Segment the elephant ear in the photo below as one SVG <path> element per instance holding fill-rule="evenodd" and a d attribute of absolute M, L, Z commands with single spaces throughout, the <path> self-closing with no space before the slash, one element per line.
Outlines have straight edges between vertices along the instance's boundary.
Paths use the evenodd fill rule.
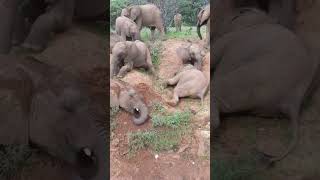
<path fill-rule="evenodd" d="M 133 21 L 135 21 L 141 14 L 141 9 L 139 7 L 135 6 L 136 7 L 131 7 L 130 10 L 130 16 Z"/>

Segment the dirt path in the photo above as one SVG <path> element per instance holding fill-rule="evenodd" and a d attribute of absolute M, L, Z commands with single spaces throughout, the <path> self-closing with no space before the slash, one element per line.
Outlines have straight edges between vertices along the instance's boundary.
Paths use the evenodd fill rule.
<path fill-rule="evenodd" d="M 203 148 L 198 145 L 204 142 L 199 142 L 199 135 L 203 132 L 209 132 L 209 100 L 210 96 L 208 92 L 206 96 L 204 106 L 200 108 L 200 103 L 199 99 L 183 99 L 177 108 L 168 108 L 174 111 L 188 107 L 194 110 L 198 113 L 192 120 L 192 133 L 185 136 L 180 145 L 178 151 L 161 152 L 157 154 L 148 149 L 139 151 L 134 157 L 129 158 L 125 155 L 128 150 L 128 140 L 127 133 L 150 129 L 151 125 L 150 121 L 141 126 L 134 126 L 129 115 L 121 110 L 116 118 L 117 124 L 115 130 L 111 133 L 112 138 L 110 155 L 111 161 L 111 180 L 130 179 L 134 180 L 153 179 L 165 180 L 178 179 L 201 179 L 205 180 L 209 179 L 210 173 L 210 163 L 208 158 L 204 158 L 197 155 L 199 148 Z M 172 89 L 166 90 L 160 90 L 157 83 L 151 78 L 147 74 L 134 70 L 127 75 L 123 80 L 135 86 L 138 91 L 142 93 L 148 105 L 151 106 L 152 102 L 161 102 L 165 104 L 165 99 L 171 98 L 170 93 Z M 158 74 L 161 79 L 172 77 L 182 64 L 176 56 L 175 49 L 183 43 L 183 41 L 171 39 L 163 42 L 162 54 L 160 58 L 160 62 Z M 204 66 L 204 70 L 208 71 L 209 66 L 207 61 Z"/>

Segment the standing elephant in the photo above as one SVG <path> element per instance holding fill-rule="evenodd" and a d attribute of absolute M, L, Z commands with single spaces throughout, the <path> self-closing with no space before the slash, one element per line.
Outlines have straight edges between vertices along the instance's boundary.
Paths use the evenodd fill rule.
<path fill-rule="evenodd" d="M 314 84 L 312 83 L 318 68 L 318 64 L 317 60 L 309 56 L 306 49 L 298 37 L 290 31 L 277 23 L 265 13 L 256 9 L 231 7 L 222 0 L 216 0 L 213 5 L 214 19 L 212 35 L 213 37 L 213 54 L 214 64 L 211 71 L 213 95 L 213 100 L 211 104 L 213 110 L 211 118 L 214 128 L 218 128 L 220 124 L 220 115 L 231 113 L 245 112 L 250 114 L 268 116 L 276 116 L 280 115 L 292 121 L 293 139 L 286 151 L 275 157 L 271 157 L 270 162 L 276 162 L 286 157 L 294 148 L 298 141 L 298 137 L 299 127 L 298 123 L 303 101 L 310 94 Z"/>
<path fill-rule="evenodd" d="M 148 4 L 144 5 L 136 5 L 132 6 L 122 9 L 121 16 L 125 16 L 128 17 L 134 21 L 135 21 L 140 31 L 141 31 L 142 27 L 149 27 L 151 30 L 151 38 L 154 39 L 154 32 L 156 28 L 159 32 L 160 32 L 162 37 L 164 34 L 164 27 L 160 9 L 155 5 L 153 4 Z"/>
<path fill-rule="evenodd" d="M 105 1 L 101 0 L 88 1 L 82 0 L 6 0 L 1 0 L 0 3 L 0 53 L 8 53 L 11 48 L 11 43 L 20 44 L 25 48 L 34 51 L 40 51 L 45 49 L 50 38 L 51 33 L 55 33 L 63 31 L 71 26 L 73 18 L 84 19 L 97 17 L 105 13 Z M 21 11 L 25 6 L 38 7 L 42 7 L 42 9 L 38 11 L 36 15 L 32 8 L 26 11 Z M 29 19 L 32 24 L 31 29 L 26 29 L 25 18 Z"/>
<path fill-rule="evenodd" d="M 210 46 L 210 4 L 209 4 L 202 8 L 198 14 L 197 19 L 197 32 L 200 39 L 202 39 L 202 36 L 200 30 L 201 26 L 206 25 L 206 42 L 207 46 Z"/>
<path fill-rule="evenodd" d="M 143 97 L 132 87 L 129 84 L 119 80 L 115 80 L 111 79 L 110 82 L 110 107 L 112 108 L 116 107 L 120 107 L 122 108 L 133 115 L 133 123 L 136 125 L 140 125 L 144 123 L 148 118 L 148 109 L 147 105 L 143 102 Z"/>
<path fill-rule="evenodd" d="M 174 23 L 176 28 L 176 32 L 180 31 L 181 32 L 182 19 L 182 15 L 180 13 L 176 13 L 178 14 L 174 15 Z"/>
<path fill-rule="evenodd" d="M 111 77 L 116 76 L 120 77 L 124 77 L 126 73 L 130 71 L 134 68 L 145 68 L 145 69 L 150 71 L 151 73 L 155 75 L 155 71 L 153 67 L 150 52 L 146 45 L 142 42 L 138 40 L 134 41 L 134 42 L 130 41 L 120 42 L 116 43 L 112 50 L 111 63 L 110 71 Z"/>
<path fill-rule="evenodd" d="M 167 80 L 164 85 L 177 85 L 174 89 L 173 96 L 172 100 L 167 103 L 172 106 L 176 106 L 179 102 L 179 98 L 183 97 L 187 97 L 200 98 L 201 100 L 201 104 L 203 104 L 203 100 L 209 84 L 209 81 L 202 72 L 197 69 L 191 65 L 186 65 L 172 78 Z"/>
<path fill-rule="evenodd" d="M 107 150 L 106 128 L 105 127 L 106 114 L 103 107 L 95 101 L 89 96 L 89 88 L 76 77 L 60 70 L 56 68 L 40 62 L 33 58 L 18 59 L 17 57 L 11 56 L 0 55 L 0 100 L 0 144 L 25 144 L 33 146 L 70 165 L 78 172 L 72 180 L 86 179 L 96 180 L 107 179 L 107 173 L 108 163 L 106 158 Z"/>
<path fill-rule="evenodd" d="M 205 55 L 204 51 L 203 51 L 199 45 L 190 43 L 189 45 L 182 45 L 176 49 L 176 53 L 180 59 L 181 59 L 183 64 L 192 64 L 196 69 L 201 70 L 202 68 L 202 64 L 203 58 Z"/>
<path fill-rule="evenodd" d="M 119 16 L 121 17 L 116 18 L 116 23 L 115 28 L 118 35 L 121 36 L 123 42 L 124 41 L 129 40 L 126 38 L 131 38 L 129 39 L 133 41 L 138 40 L 140 40 L 140 31 L 138 28 L 138 27 L 135 22 L 127 17 L 123 16 Z"/>

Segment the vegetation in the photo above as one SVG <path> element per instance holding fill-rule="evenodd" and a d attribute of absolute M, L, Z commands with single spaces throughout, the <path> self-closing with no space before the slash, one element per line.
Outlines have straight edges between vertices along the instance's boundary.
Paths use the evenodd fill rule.
<path fill-rule="evenodd" d="M 129 133 L 129 158 L 140 149 L 150 148 L 154 151 L 157 152 L 171 150 L 177 150 L 179 144 L 184 134 L 188 133 L 189 127 L 189 123 L 191 118 L 191 114 L 189 111 L 185 111 L 172 113 L 168 113 L 163 106 L 159 103 L 154 103 L 152 110 L 152 127 L 154 127 L 149 130 L 140 132 Z"/>

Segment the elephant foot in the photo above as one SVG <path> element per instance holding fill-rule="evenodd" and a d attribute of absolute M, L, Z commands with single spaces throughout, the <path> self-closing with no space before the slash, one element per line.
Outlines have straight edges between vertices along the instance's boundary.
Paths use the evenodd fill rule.
<path fill-rule="evenodd" d="M 178 103 L 172 100 L 171 101 L 167 101 L 167 104 L 173 107 L 175 107 L 177 104 Z"/>
<path fill-rule="evenodd" d="M 40 52 L 44 50 L 45 48 L 42 46 L 38 45 L 34 45 L 27 43 L 23 43 L 21 46 L 22 48 L 28 51 L 35 52 Z"/>

